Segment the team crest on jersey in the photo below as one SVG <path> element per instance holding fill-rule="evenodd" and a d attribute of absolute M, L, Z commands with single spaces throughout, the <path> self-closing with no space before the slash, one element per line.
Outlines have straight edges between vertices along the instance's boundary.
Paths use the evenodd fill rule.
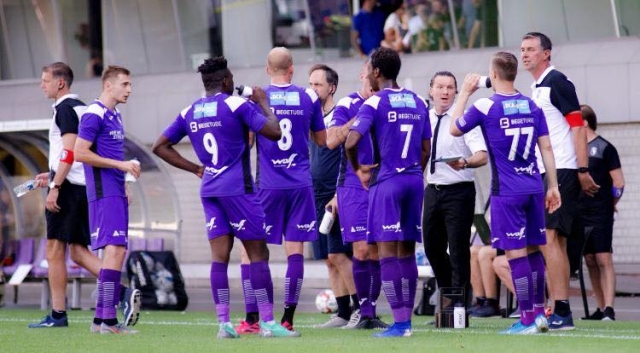
<path fill-rule="evenodd" d="M 505 115 L 512 115 L 520 113 L 521 114 L 530 114 L 531 112 L 528 100 L 506 100 L 502 102 L 503 110 Z"/>
<path fill-rule="evenodd" d="M 300 106 L 300 99 L 299 92 L 270 92 L 269 97 L 271 107 L 275 105 L 296 106 Z"/>
<path fill-rule="evenodd" d="M 398 93 L 396 94 L 389 94 L 389 99 L 390 105 L 394 108 L 416 108 L 416 103 L 413 95 L 409 94 Z"/>
<path fill-rule="evenodd" d="M 213 117 L 217 116 L 217 102 L 209 102 L 207 103 L 194 105 L 193 119 L 196 120 L 205 117 Z"/>
<path fill-rule="evenodd" d="M 590 156 L 596 156 L 598 152 L 598 148 L 595 146 L 594 146 L 590 148 Z"/>

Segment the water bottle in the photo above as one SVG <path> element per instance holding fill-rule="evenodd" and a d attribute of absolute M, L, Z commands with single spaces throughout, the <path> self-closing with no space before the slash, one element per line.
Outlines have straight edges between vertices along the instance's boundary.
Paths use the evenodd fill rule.
<path fill-rule="evenodd" d="M 330 206 L 325 209 L 325 213 L 322 220 L 319 228 L 319 232 L 323 234 L 327 235 L 329 234 L 334 222 L 334 217 L 332 211 L 332 207 Z"/>
<path fill-rule="evenodd" d="M 457 329 L 464 329 L 466 326 L 466 311 L 465 307 L 460 304 L 456 304 L 454 308 L 454 328 Z"/>
<path fill-rule="evenodd" d="M 33 180 L 29 180 L 22 184 L 14 188 L 14 191 L 17 197 L 21 197 L 28 193 L 28 192 L 33 190 L 36 189 L 36 181 L 32 179 Z"/>
<path fill-rule="evenodd" d="M 132 184 L 136 182 L 137 180 L 137 178 L 132 174 L 128 172 L 127 172 L 125 176 L 125 179 L 126 183 Z M 140 165 L 140 162 L 135 158 L 134 158 L 130 161 L 139 165 Z"/>

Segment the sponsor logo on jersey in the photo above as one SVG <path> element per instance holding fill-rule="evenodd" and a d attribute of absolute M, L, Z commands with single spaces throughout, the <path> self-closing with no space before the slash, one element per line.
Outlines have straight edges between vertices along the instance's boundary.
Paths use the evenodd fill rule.
<path fill-rule="evenodd" d="M 271 160 L 273 164 L 274 167 L 283 167 L 287 169 L 288 169 L 293 166 L 297 166 L 294 162 L 295 158 L 298 155 L 294 153 L 287 158 L 281 159 L 278 160 L 274 159 Z"/>
<path fill-rule="evenodd" d="M 366 232 L 367 230 L 368 229 L 364 226 L 352 226 L 350 230 L 352 232 L 350 233 L 361 232 Z"/>
<path fill-rule="evenodd" d="M 307 224 L 297 224 L 296 226 L 298 230 L 303 230 L 308 232 L 315 231 L 315 225 L 316 221 L 311 221 L 311 223 Z"/>
<path fill-rule="evenodd" d="M 398 93 L 394 94 L 388 94 L 390 105 L 394 108 L 417 108 L 416 103 L 413 95 L 404 93 Z"/>
<path fill-rule="evenodd" d="M 122 130 L 112 130 L 109 132 L 109 136 L 110 136 L 112 140 L 124 140 L 124 134 Z"/>
<path fill-rule="evenodd" d="M 525 114 L 530 114 L 531 112 L 528 100 L 506 100 L 501 102 L 502 104 L 504 115 Z"/>
<path fill-rule="evenodd" d="M 217 228 L 217 225 L 215 225 L 215 221 L 216 217 L 211 217 L 211 218 L 206 224 L 206 228 L 209 230 L 214 230 L 212 229 Z"/>
<path fill-rule="evenodd" d="M 126 236 L 126 231 L 122 230 L 118 231 L 120 230 L 115 230 L 113 234 L 111 235 L 114 237 Z"/>
<path fill-rule="evenodd" d="M 99 227 L 94 231 L 96 232 L 91 233 L 90 236 L 92 238 L 97 238 L 99 234 L 100 230 L 100 227 Z"/>
<path fill-rule="evenodd" d="M 535 162 L 533 162 L 527 167 L 514 167 L 514 171 L 518 174 L 525 174 L 534 175 L 535 173 L 535 169 L 534 171 L 535 166 Z"/>
<path fill-rule="evenodd" d="M 208 103 L 194 105 L 193 118 L 195 120 L 200 119 L 206 117 L 213 117 L 217 116 L 217 102 L 206 102 Z"/>
<path fill-rule="evenodd" d="M 507 232 L 506 234 L 507 238 L 513 239 L 516 240 L 520 240 L 524 239 L 525 235 L 526 235 L 526 231 L 525 227 L 522 227 L 519 231 L 511 233 Z"/>
<path fill-rule="evenodd" d="M 300 99 L 299 92 L 270 92 L 269 96 L 270 106 L 280 105 L 293 106 L 300 106 Z"/>
<path fill-rule="evenodd" d="M 383 232 L 401 232 L 401 225 L 399 221 L 395 224 L 389 225 L 382 225 L 382 228 Z"/>

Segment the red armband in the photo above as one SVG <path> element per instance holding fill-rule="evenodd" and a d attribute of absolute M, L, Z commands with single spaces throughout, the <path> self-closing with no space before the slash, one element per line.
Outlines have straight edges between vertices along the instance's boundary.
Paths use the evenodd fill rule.
<path fill-rule="evenodd" d="M 565 115 L 565 117 L 570 127 L 571 128 L 576 127 L 580 127 L 584 126 L 583 122 L 582 113 L 579 111 L 574 111 Z"/>
<path fill-rule="evenodd" d="M 73 150 L 63 149 L 60 156 L 60 161 L 68 164 L 72 164 L 74 161 L 74 152 Z"/>

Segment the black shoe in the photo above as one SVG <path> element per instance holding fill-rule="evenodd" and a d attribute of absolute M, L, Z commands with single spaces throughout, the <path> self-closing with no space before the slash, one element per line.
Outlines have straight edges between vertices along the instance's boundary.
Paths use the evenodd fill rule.
<path fill-rule="evenodd" d="M 583 319 L 586 320 L 601 320 L 604 318 L 604 314 L 598 307 L 597 310 L 591 315 Z"/>
<path fill-rule="evenodd" d="M 615 321 L 615 313 L 613 308 L 611 307 L 605 307 L 603 315 L 602 321 Z"/>
<path fill-rule="evenodd" d="M 470 314 L 471 317 L 484 318 L 495 316 L 499 316 L 500 314 L 500 309 L 497 304 L 497 301 L 492 302 L 486 301 L 484 305 L 480 308 Z"/>
<path fill-rule="evenodd" d="M 375 317 L 371 319 L 370 323 L 371 329 L 386 329 L 390 326 L 384 322 L 378 317 Z"/>

